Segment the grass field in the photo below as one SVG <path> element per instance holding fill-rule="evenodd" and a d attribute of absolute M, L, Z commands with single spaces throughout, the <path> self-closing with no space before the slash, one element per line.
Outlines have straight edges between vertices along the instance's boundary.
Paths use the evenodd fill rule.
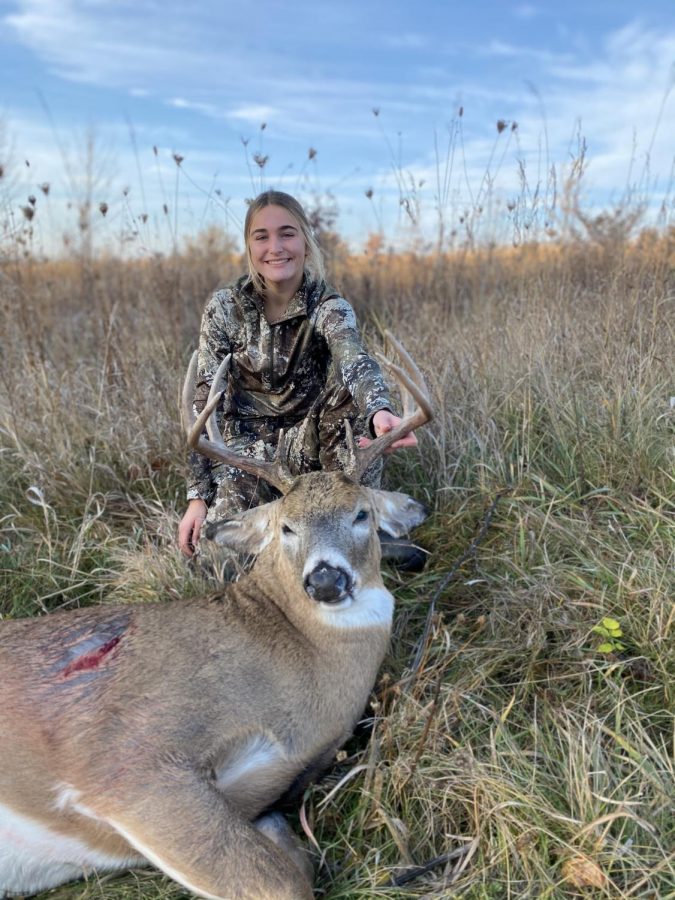
<path fill-rule="evenodd" d="M 317 891 L 328 900 L 417 897 L 507 898 L 675 898 L 673 599 L 675 595 L 675 232 L 628 241 L 577 241 L 426 256 L 374 248 L 369 255 L 341 254 L 332 267 L 335 280 L 356 307 L 371 347 L 378 347 L 385 327 L 400 337 L 426 373 L 437 418 L 420 437 L 421 453 L 396 456 L 387 471 L 387 483 L 430 503 L 434 513 L 417 534 L 431 555 L 424 574 L 385 576 L 398 601 L 393 642 L 364 723 L 334 767 L 305 797 L 305 814 L 317 846 Z M 1 375 L 0 408 L 0 612 L 6 619 L 95 603 L 138 602 L 199 594 L 212 588 L 182 564 L 173 537 L 184 505 L 185 452 L 177 411 L 179 388 L 207 293 L 239 272 L 240 260 L 215 243 L 178 255 L 141 261 L 80 258 L 51 262 L 7 257 L 0 268 Z M 182 897 L 185 892 L 149 870 L 72 885 L 44 894 L 59 900 Z"/>

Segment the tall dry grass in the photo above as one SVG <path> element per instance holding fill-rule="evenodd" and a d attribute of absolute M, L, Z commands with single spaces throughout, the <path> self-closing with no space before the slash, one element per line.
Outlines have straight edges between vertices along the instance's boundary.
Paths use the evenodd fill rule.
<path fill-rule="evenodd" d="M 333 277 L 357 308 L 371 345 L 379 345 L 385 326 L 399 335 L 425 371 L 435 401 L 437 417 L 421 438 L 421 453 L 393 459 L 388 482 L 430 502 L 434 513 L 418 535 L 431 554 L 427 571 L 415 577 L 386 574 L 398 602 L 394 640 L 368 715 L 337 765 L 305 798 L 305 814 L 317 847 L 318 888 L 330 900 L 405 896 L 478 898 L 669 897 L 675 890 L 673 823 L 673 613 L 675 546 L 673 405 L 675 233 L 595 244 L 581 241 L 426 256 L 383 251 L 336 257 Z M 207 293 L 239 271 L 240 259 L 218 243 L 179 255 L 142 260 L 7 261 L 0 272 L 0 315 L 3 338 L 0 405 L 0 614 L 9 618 L 97 602 L 136 602 L 197 594 L 211 587 L 182 565 L 173 538 L 183 506 L 184 452 L 177 411 L 179 386 Z M 62 887 L 53 898 L 144 898 L 184 896 L 176 886 L 150 872 Z M 620 637 L 594 632 L 607 616 L 619 623 Z"/>

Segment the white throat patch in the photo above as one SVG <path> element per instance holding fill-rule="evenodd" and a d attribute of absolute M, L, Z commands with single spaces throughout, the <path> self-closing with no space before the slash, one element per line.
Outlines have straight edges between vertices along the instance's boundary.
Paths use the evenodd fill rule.
<path fill-rule="evenodd" d="M 363 628 L 374 627 L 391 628 L 394 604 L 393 595 L 381 584 L 380 586 L 358 589 L 354 591 L 354 595 L 334 604 L 322 603 L 317 604 L 319 615 L 323 623 L 335 628 Z"/>

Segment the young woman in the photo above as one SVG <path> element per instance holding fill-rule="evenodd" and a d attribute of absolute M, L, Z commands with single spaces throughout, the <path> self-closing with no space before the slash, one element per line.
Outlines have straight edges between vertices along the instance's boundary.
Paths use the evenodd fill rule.
<path fill-rule="evenodd" d="M 224 443 L 240 452 L 263 459 L 273 456 L 280 429 L 285 430 L 289 469 L 295 474 L 313 470 L 342 468 L 346 460 L 344 421 L 347 417 L 360 444 L 393 428 L 400 420 L 391 410 L 390 396 L 379 366 L 364 350 L 351 305 L 325 283 L 322 257 L 303 207 L 287 193 L 269 190 L 258 196 L 248 207 L 244 228 L 248 273 L 227 288 L 217 291 L 206 306 L 201 327 L 195 410 L 203 410 L 214 375 L 225 355 L 231 354 L 228 387 L 220 415 Z M 190 457 L 191 476 L 188 486 L 188 507 L 179 527 L 179 547 L 188 558 L 194 553 L 204 521 L 215 521 L 273 498 L 270 487 L 238 469 L 213 463 L 195 452 Z M 382 465 L 366 473 L 365 482 L 377 487 Z M 411 433 L 393 444 L 392 448 L 414 446 L 417 438 Z"/>

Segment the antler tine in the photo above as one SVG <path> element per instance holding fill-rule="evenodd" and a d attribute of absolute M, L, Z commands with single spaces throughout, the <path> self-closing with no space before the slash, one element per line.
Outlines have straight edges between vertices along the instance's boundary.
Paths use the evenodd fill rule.
<path fill-rule="evenodd" d="M 215 374 L 207 401 L 207 406 L 214 400 L 214 404 L 212 410 L 216 408 L 220 401 L 225 389 L 225 374 L 229 371 L 231 360 L 231 354 L 227 354 L 222 361 Z M 209 414 L 206 420 L 206 428 L 210 441 L 223 443 L 223 438 L 217 423 L 217 417 Z"/>
<path fill-rule="evenodd" d="M 198 351 L 194 351 L 191 357 L 183 384 L 181 407 L 181 415 L 183 427 L 188 436 L 188 444 L 192 449 L 191 436 L 196 420 L 196 416 L 193 409 L 194 389 L 196 381 L 198 365 Z"/>
<path fill-rule="evenodd" d="M 222 443 L 222 437 L 213 412 L 220 402 L 223 392 L 219 387 L 224 375 L 225 369 L 229 366 L 231 355 L 227 355 L 219 367 L 214 378 L 205 407 L 199 415 L 195 416 L 192 404 L 197 373 L 198 361 L 198 352 L 194 351 L 190 361 L 183 388 L 182 405 L 183 424 L 187 434 L 188 446 L 192 449 L 197 449 L 197 445 L 205 427 L 211 441 L 215 443 Z"/>
<path fill-rule="evenodd" d="M 403 365 L 403 369 L 395 364 L 379 353 L 376 354 L 396 380 L 403 394 L 404 412 L 404 419 L 414 411 L 414 402 L 426 412 L 429 421 L 433 416 L 433 410 L 427 386 L 423 375 L 411 356 L 391 332 L 387 330 L 385 334 L 386 338 L 394 347 Z"/>
<path fill-rule="evenodd" d="M 389 330 L 385 330 L 385 337 L 394 347 L 407 371 L 415 381 L 417 385 L 426 392 L 426 384 L 423 376 L 413 359 L 402 344 Z"/>
<path fill-rule="evenodd" d="M 295 480 L 287 467 L 285 457 L 285 436 L 281 431 L 274 461 L 260 460 L 244 456 L 228 448 L 224 443 L 214 414 L 223 394 L 220 385 L 230 361 L 229 355 L 223 360 L 215 376 L 206 405 L 197 417 L 192 407 L 198 364 L 198 355 L 196 350 L 191 359 L 183 386 L 182 403 L 182 413 L 184 426 L 186 430 L 188 446 L 212 460 L 232 466 L 259 477 L 275 487 L 282 493 L 286 493 Z M 204 437 L 203 433 L 205 425 L 209 438 Z"/>
<path fill-rule="evenodd" d="M 344 419 L 345 435 L 345 439 L 348 455 L 348 461 L 344 468 L 344 469 L 347 474 L 356 473 L 358 467 L 357 463 L 358 455 L 358 449 L 353 435 L 353 431 L 350 420 L 346 418 Z"/>
<path fill-rule="evenodd" d="M 425 384 L 419 385 L 413 380 L 403 368 L 393 363 L 380 355 L 376 354 L 386 369 L 397 383 L 401 393 L 404 407 L 403 415 L 404 419 L 420 408 L 428 418 L 432 418 L 433 413 L 430 399 Z"/>
<path fill-rule="evenodd" d="M 352 439 L 352 451 L 355 458 L 355 467 L 354 476 L 360 480 L 368 467 L 396 441 L 433 419 L 433 410 L 424 378 L 412 359 L 402 346 L 388 331 L 387 337 L 393 345 L 401 358 L 404 367 L 396 365 L 380 354 L 376 354 L 378 359 L 398 384 L 401 391 L 403 403 L 403 414 L 401 422 L 394 428 L 374 440 L 364 448 L 356 448 Z"/>

